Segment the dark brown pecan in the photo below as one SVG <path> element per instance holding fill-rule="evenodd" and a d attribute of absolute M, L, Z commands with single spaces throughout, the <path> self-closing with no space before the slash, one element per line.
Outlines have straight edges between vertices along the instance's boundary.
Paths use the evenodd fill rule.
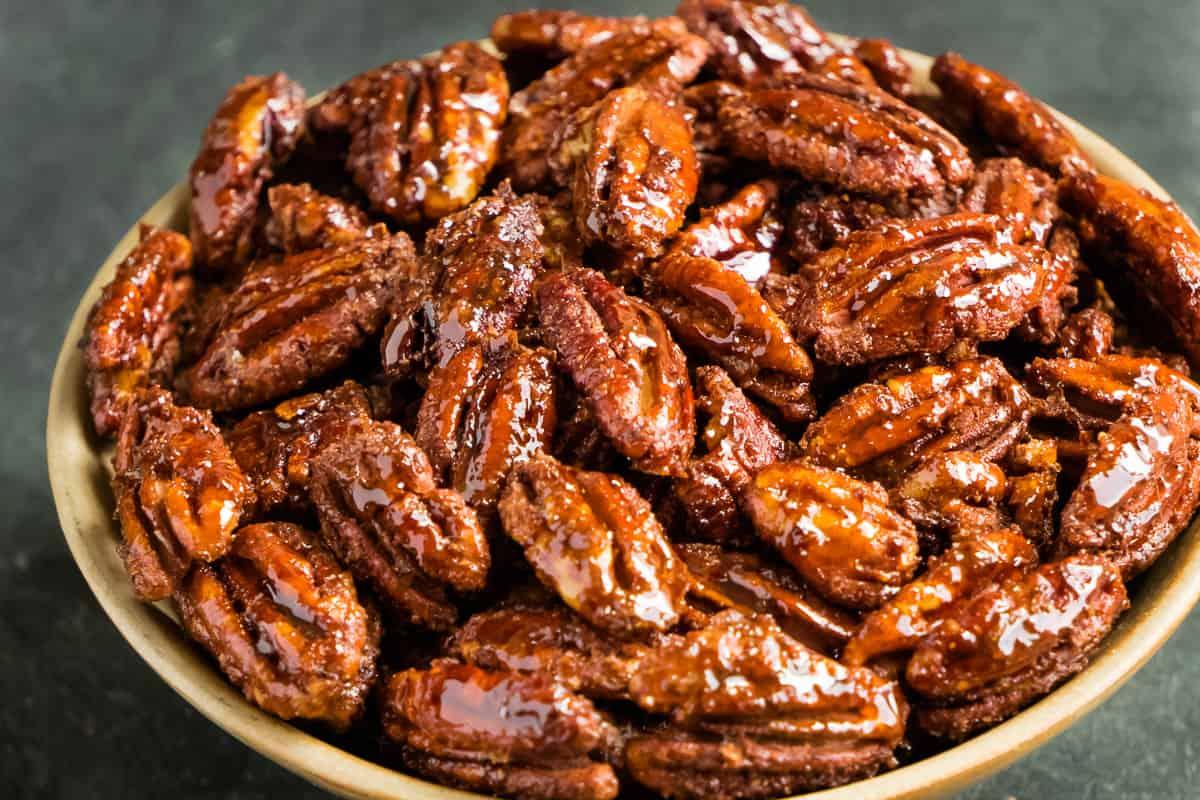
<path fill-rule="evenodd" d="M 944 614 L 942 622 L 919 644 L 906 669 L 906 682 L 927 705 L 918 706 L 915 723 L 933 735 L 957 740 L 1006 719 L 1083 668 L 1128 602 L 1118 568 L 1101 556 L 1079 554 L 1035 569 L 1019 579 L 1001 581 L 967 599 L 953 602 Z"/>
<path fill-rule="evenodd" d="M 910 521 L 888 508 L 888 493 L 878 484 L 863 482 L 836 471 L 792 461 L 773 464 L 758 471 L 744 493 L 745 509 L 758 535 L 773 546 L 791 564 L 814 590 L 830 601 L 850 608 L 873 609 L 898 592 L 913 576 L 920 563 L 917 531 Z"/>
<path fill-rule="evenodd" d="M 170 394 L 157 386 L 143 389 L 133 400 L 121 423 L 114 460 L 113 490 L 116 500 L 116 515 L 122 534 L 120 553 L 138 599 L 153 601 L 165 599 L 174 591 L 193 561 L 212 561 L 224 555 L 230 547 L 243 510 L 253 499 L 253 488 L 236 463 L 208 412 L 175 404 Z"/>
<path fill-rule="evenodd" d="M 521 191 L 543 188 L 550 178 L 548 159 L 556 134 L 573 114 L 601 100 L 609 91 L 628 86 L 636 86 L 663 100 L 670 99 L 700 71 L 709 50 L 703 40 L 690 34 L 677 18 L 664 18 L 639 26 L 634 26 L 577 52 L 512 97 L 509 109 L 510 115 L 502 141 L 500 169 Z"/>
<path fill-rule="evenodd" d="M 577 231 L 586 244 L 605 243 L 618 250 L 653 257 L 662 252 L 663 241 L 679 229 L 694 198 L 699 178 L 691 131 L 680 110 L 636 86 L 612 91 L 599 102 L 573 115 L 558 133 L 549 156 L 550 167 L 562 185 L 570 187 Z"/>
<path fill-rule="evenodd" d="M 801 196 L 792 204 L 787 223 L 788 254 L 799 265 L 805 265 L 821 253 L 840 244 L 854 232 L 875 227 L 886 221 L 913 216 L 893 203 L 885 203 L 865 197 L 840 192 L 834 193 L 810 191 Z"/>
<path fill-rule="evenodd" d="M 497 49 L 506 54 L 530 54 L 553 60 L 560 59 L 601 43 L 621 31 L 650 27 L 651 22 L 644 17 L 599 17 L 566 10 L 550 10 L 536 9 L 500 15 L 493 23 L 490 32 L 490 39 Z"/>
<path fill-rule="evenodd" d="M 384 370 L 396 378 L 406 373 L 425 350 L 434 367 L 446 364 L 463 346 L 486 343 L 514 328 L 525 310 L 545 252 L 540 239 L 543 234 L 536 198 L 515 196 L 507 184 L 502 184 L 494 195 L 481 198 L 462 211 L 444 219 L 427 235 L 418 275 L 396 292 L 382 344 Z"/>
<path fill-rule="evenodd" d="M 229 90 L 204 132 L 200 149 L 188 173 L 191 191 L 190 222 L 191 241 L 199 267 L 212 274 L 228 274 L 251 256 L 254 243 L 253 237 L 262 187 L 274 168 L 289 157 L 299 138 L 304 117 L 305 94 L 303 88 L 279 72 L 268 76 L 250 76 Z"/>
<path fill-rule="evenodd" d="M 95 430 L 101 437 L 116 434 L 123 416 L 139 389 L 155 382 L 169 379 L 179 353 L 179 313 L 189 299 L 192 289 L 191 277 L 192 249 L 187 238 L 174 232 L 142 225 L 139 241 L 116 269 L 116 273 L 89 313 L 83 346 L 91 404 L 90 409 Z"/>
<path fill-rule="evenodd" d="M 512 471 L 498 508 L 505 532 L 521 546 L 543 583 L 556 591 L 568 605 L 596 627 L 623 636 L 667 630 L 679 620 L 687 587 L 687 573 L 667 541 L 651 507 L 628 483 L 610 474 L 576 470 L 542 453 Z"/>
<path fill-rule="evenodd" d="M 456 621 L 456 610 L 446 597 L 445 585 L 464 591 L 483 589 L 490 565 L 489 546 L 474 512 L 456 492 L 437 488 L 428 459 L 414 441 L 397 426 L 386 421 L 359 425 L 347 436 L 322 448 L 312 463 L 309 487 L 320 517 L 324 541 L 356 578 L 371 588 L 394 618 L 436 629 L 447 629 Z"/>
<path fill-rule="evenodd" d="M 924 530 L 938 532 L 957 525 L 962 507 L 996 509 L 1003 502 L 1007 486 L 1007 477 L 1001 467 L 976 453 L 969 451 L 950 451 L 937 454 L 919 464 L 896 485 L 892 492 L 892 505 Z"/>
<path fill-rule="evenodd" d="M 938 196 L 947 194 L 971 180 L 974 169 L 965 147 L 934 121 L 879 89 L 802 73 L 788 78 L 782 85 L 753 89 L 721 97 L 718 118 L 726 147 L 735 155 L 791 171 L 809 180 L 830 185 L 836 189 L 877 197 Z"/>
<path fill-rule="evenodd" d="M 867 68 L 878 85 L 886 91 L 907 102 L 913 95 L 912 74 L 912 66 L 900 50 L 891 41 L 876 38 L 855 41 L 853 53 Z"/>
<path fill-rule="evenodd" d="M 300 718 L 321 720 L 342 732 L 360 715 L 374 680 L 381 628 L 376 613 L 360 603 L 353 581 L 312 533 L 289 523 L 267 523 L 242 527 L 229 554 L 213 564 L 197 564 L 173 598 L 184 626 L 190 635 L 217 660 L 223 673 L 256 705 L 284 719 Z"/>
<path fill-rule="evenodd" d="M 238 285 L 220 303 L 220 322 L 203 355 L 182 375 L 185 394 L 199 406 L 221 411 L 258 405 L 287 395 L 344 364 L 358 347 L 382 327 L 393 286 L 414 269 L 415 258 L 411 241 L 402 233 L 392 236 L 382 233 L 341 246 L 309 251 L 251 264 Z"/>
<path fill-rule="evenodd" d="M 537 286 L 538 313 L 544 337 L 557 350 L 560 362 L 586 401 L 599 426 L 622 454 L 633 460 L 635 468 L 655 474 L 677 474 L 683 469 L 692 448 L 694 435 L 694 409 L 684 356 L 671 338 L 661 318 L 649 305 L 624 293 L 599 274 L 589 270 L 547 273 Z"/>
<path fill-rule="evenodd" d="M 746 185 L 731 198 L 717 205 L 704 209 L 696 222 L 688 226 L 672 242 L 670 250 L 691 256 L 708 258 L 737 273 L 753 287 L 768 273 L 786 271 L 786 261 L 782 252 L 784 226 L 779 213 L 779 184 L 772 180 L 763 180 Z"/>
<path fill-rule="evenodd" d="M 980 127 L 995 144 L 1054 174 L 1089 167 L 1091 163 L 1072 135 L 1050 110 L 1029 95 L 1018 85 L 1001 75 L 967 61 L 955 53 L 946 53 L 936 58 L 931 71 L 931 78 L 942 91 L 943 101 L 951 107 L 953 113 Z"/>
<path fill-rule="evenodd" d="M 369 230 L 369 218 L 360 208 L 345 200 L 320 193 L 307 184 L 279 184 L 268 189 L 268 202 L 271 214 L 265 226 L 265 237 L 270 246 L 287 253 L 291 253 L 350 243 L 366 235 Z"/>
<path fill-rule="evenodd" d="M 974 180 L 961 201 L 961 210 L 1000 216 L 1011 241 L 1018 244 L 1030 242 L 1046 244 L 1053 226 L 1060 214 L 1057 204 L 1057 190 L 1054 182 L 1046 173 L 1015 158 L 991 158 L 979 162 Z"/>
<path fill-rule="evenodd" d="M 1061 469 L 1056 441 L 1048 438 L 1032 438 L 1017 444 L 1007 457 L 1005 467 L 1008 473 L 1004 504 L 1013 522 L 1040 551 L 1050 553 L 1056 538 L 1059 506 L 1058 487 Z"/>
<path fill-rule="evenodd" d="M 508 472 L 548 447 L 555 420 L 554 353 L 543 348 L 533 349 L 522 346 L 513 337 L 497 340 L 488 346 L 470 345 L 431 373 L 418 413 L 415 439 L 429 456 L 435 474 L 482 514 L 491 515 Z"/>
<path fill-rule="evenodd" d="M 1100 309 L 1092 307 L 1083 309 L 1072 314 L 1067 318 L 1060 330 L 1055 345 L 1055 355 L 1059 357 L 1092 360 L 1108 355 L 1113 351 L 1113 343 L 1115 332 L 1115 324 L 1112 316 Z"/>
<path fill-rule="evenodd" d="M 361 386 L 350 380 L 333 389 L 289 399 L 271 409 L 250 414 L 228 431 L 225 436 L 233 456 L 256 489 L 258 514 L 268 513 L 279 507 L 292 511 L 307 509 L 310 505 L 307 491 L 312 459 L 322 446 L 336 441 L 352 432 L 356 426 L 369 420 L 372 416 L 368 396 Z"/>
<path fill-rule="evenodd" d="M 310 124 L 317 132 L 349 134 L 346 167 L 377 211 L 405 224 L 436 220 L 466 207 L 474 200 L 497 158 L 500 132 L 507 115 L 509 89 L 502 62 L 474 42 L 458 42 L 420 61 L 397 61 L 364 73 L 335 89 L 309 113 Z"/>

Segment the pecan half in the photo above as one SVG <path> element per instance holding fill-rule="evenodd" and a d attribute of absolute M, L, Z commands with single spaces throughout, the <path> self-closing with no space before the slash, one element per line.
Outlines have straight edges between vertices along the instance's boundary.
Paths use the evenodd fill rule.
<path fill-rule="evenodd" d="M 908 101 L 913 95 L 912 75 L 913 71 L 912 66 L 899 49 L 890 40 L 874 38 L 855 41 L 853 53 L 866 67 L 877 84 L 886 91 L 902 100 Z"/>
<path fill-rule="evenodd" d="M 644 17 L 599 17 L 566 10 L 535 9 L 501 15 L 493 23 L 490 30 L 490 39 L 497 49 L 506 54 L 530 54 L 553 60 L 557 60 L 599 44 L 621 31 L 647 27 L 652 23 Z"/>
<path fill-rule="evenodd" d="M 885 203 L 878 200 L 842 192 L 809 191 L 800 196 L 792 205 L 787 222 L 787 252 L 798 265 L 805 265 L 823 252 L 841 244 L 854 232 L 875 227 L 892 219 L 920 216 L 893 203 Z"/>
<path fill-rule="evenodd" d="M 1010 241 L 1018 244 L 1030 242 L 1046 245 L 1052 227 L 1060 215 L 1058 206 L 1056 185 L 1046 173 L 1015 158 L 989 158 L 978 163 L 974 180 L 963 197 L 960 208 L 965 211 L 1001 216 Z"/>
<path fill-rule="evenodd" d="M 441 630 L 455 623 L 457 612 L 446 596 L 445 586 L 465 591 L 483 589 L 491 562 L 488 544 L 474 512 L 456 492 L 437 488 L 428 459 L 413 440 L 397 426 L 388 422 L 374 422 L 356 427 L 351 434 L 323 448 L 312 462 L 309 487 L 320 518 L 324 541 L 356 578 L 371 588 L 394 618 Z"/>
<path fill-rule="evenodd" d="M 1059 506 L 1059 494 L 1058 487 L 1061 469 L 1056 441 L 1048 438 L 1032 438 L 1016 445 L 1006 460 L 1006 468 L 1009 474 L 1004 502 L 1010 516 L 1026 537 L 1044 552 L 1049 552 L 1056 538 Z"/>
<path fill-rule="evenodd" d="M 753 287 L 768 273 L 786 271 L 786 262 L 783 253 L 783 222 L 780 217 L 779 203 L 780 187 L 774 180 L 761 180 L 744 186 L 732 198 L 703 210 L 696 222 L 688 226 L 672 242 L 670 251 L 683 253 L 690 256 L 708 258 L 737 273 Z"/>
<path fill-rule="evenodd" d="M 174 404 L 171 394 L 158 387 L 148 387 L 136 396 L 121 423 L 114 460 L 113 492 L 116 498 L 116 515 L 122 534 L 120 553 L 138 599 L 153 601 L 165 599 L 174 591 L 193 561 L 213 561 L 228 552 L 243 509 L 254 499 L 252 487 L 236 463 L 208 412 Z"/>
<path fill-rule="evenodd" d="M 116 269 L 116 273 L 89 313 L 83 342 L 91 415 L 96 432 L 103 437 L 115 434 L 125 413 L 140 388 L 169 378 L 179 353 L 178 329 L 180 312 L 191 295 L 192 248 L 187 238 L 174 232 L 142 225 L 139 241 Z"/>
<path fill-rule="evenodd" d="M 203 270 L 218 275 L 227 274 L 250 257 L 253 247 L 253 237 L 261 190 L 274 168 L 289 157 L 299 138 L 304 117 L 305 94 L 303 88 L 280 72 L 267 76 L 250 76 L 229 90 L 204 132 L 199 151 L 190 169 L 190 237 L 197 261 Z"/>
<path fill-rule="evenodd" d="M 558 592 L 567 604 L 597 628 L 625 636 L 667 630 L 679 620 L 687 585 L 687 574 L 665 537 L 649 505 L 627 482 L 608 474 L 576 470 L 542 453 L 514 470 L 498 506 L 505 532 L 525 549 L 525 554 L 544 584 Z"/>
<path fill-rule="evenodd" d="M 892 492 L 892 503 L 894 507 L 923 529 L 938 531 L 956 526 L 963 506 L 996 510 L 1001 505 L 1008 485 L 1007 476 L 1001 467 L 976 453 L 969 451 L 950 451 L 937 454 L 919 464 L 900 480 Z"/>
<path fill-rule="evenodd" d="M 213 564 L 197 564 L 173 598 L 187 633 L 216 658 L 223 673 L 255 704 L 282 719 L 319 719 L 342 732 L 360 715 L 374 680 L 381 628 L 376 613 L 360 603 L 352 580 L 311 532 L 289 523 L 267 523 L 242 527 L 229 554 Z"/>
<path fill-rule="evenodd" d="M 264 234 L 269 245 L 284 252 L 289 253 L 351 243 L 367 234 L 369 230 L 369 219 L 361 209 L 347 201 L 318 192 L 308 184 L 278 184 L 268 189 L 268 201 L 271 215 L 266 224 Z"/>
<path fill-rule="evenodd" d="M 589 270 L 547 273 L 537 286 L 538 314 L 544 338 L 556 349 L 561 364 L 585 399 L 599 426 L 622 454 L 633 460 L 635 468 L 655 474 L 676 474 L 681 471 L 692 449 L 694 434 L 693 400 L 684 357 L 656 312 L 643 301 L 629 296 L 597 273 Z"/>
<path fill-rule="evenodd" d="M 1088 360 L 1094 360 L 1112 353 L 1115 330 L 1115 324 L 1112 316 L 1098 308 L 1085 308 L 1070 315 L 1065 321 L 1058 334 L 1055 344 L 1055 355 L 1064 358 L 1076 358 Z"/>

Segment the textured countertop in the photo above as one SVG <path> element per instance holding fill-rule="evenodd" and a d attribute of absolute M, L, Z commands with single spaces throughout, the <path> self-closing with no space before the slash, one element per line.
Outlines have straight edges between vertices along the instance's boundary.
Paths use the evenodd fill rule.
<path fill-rule="evenodd" d="M 60 535 L 45 473 L 44 420 L 48 382 L 63 331 L 84 287 L 115 241 L 164 190 L 185 174 L 203 124 L 228 86 L 245 74 L 284 69 L 313 91 L 386 60 L 420 54 L 452 40 L 481 37 L 497 12 L 527 5 L 453 0 L 365 3 L 312 2 L 102 4 L 0 1 L 0 251 L 4 259 L 0 322 L 0 509 L 0 798 L 316 798 L 324 795 L 239 744 L 193 711 L 144 665 L 110 625 L 84 584 Z M 1200 209 L 1200 3 L 1190 0 L 1145 4 L 1104 0 L 894 3 L 886 0 L 812 0 L 807 5 L 822 26 L 847 33 L 890 37 L 902 46 L 933 53 L 951 48 L 1005 73 L 1109 139 L 1155 176 L 1194 217 Z M 1194 614 L 1166 647 L 1115 697 L 1050 745 L 964 794 L 961 798 L 1184 798 L 1200 794 L 1200 699 L 1200 616 Z M 564 2 L 557 5 L 608 13 L 666 13 L 672 2 Z"/>

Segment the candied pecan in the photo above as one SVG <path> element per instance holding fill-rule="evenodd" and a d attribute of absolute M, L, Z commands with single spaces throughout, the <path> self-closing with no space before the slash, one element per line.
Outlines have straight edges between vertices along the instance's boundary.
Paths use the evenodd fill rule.
<path fill-rule="evenodd" d="M 937 454 L 919 464 L 899 481 L 892 494 L 893 505 L 921 528 L 937 530 L 954 526 L 958 520 L 958 512 L 964 506 L 996 509 L 1003 500 L 1007 487 L 1007 476 L 999 466 L 971 451 L 950 451 Z"/>
<path fill-rule="evenodd" d="M 1057 444 L 1053 439 L 1032 438 L 1016 445 L 1008 456 L 1006 467 L 1009 473 L 1004 503 L 1013 521 L 1029 539 L 1045 552 L 1050 550 L 1056 535 L 1059 475 L 1061 468 L 1058 458 Z"/>
<path fill-rule="evenodd" d="M 671 338 L 660 316 L 647 304 L 628 295 L 591 270 L 547 273 L 537 286 L 538 313 L 544 337 L 557 351 L 561 364 L 585 399 L 595 421 L 622 454 L 633 460 L 635 468 L 655 474 L 676 474 L 682 470 L 694 443 L 693 399 L 683 354 Z"/>
<path fill-rule="evenodd" d="M 1015 158 L 989 158 L 978 163 L 974 180 L 963 197 L 960 208 L 965 211 L 1001 216 L 1010 241 L 1018 244 L 1032 242 L 1047 244 L 1051 230 L 1059 215 L 1055 182 L 1046 173 Z"/>
<path fill-rule="evenodd" d="M 1040 301 L 1030 312 L 1015 331 L 1023 340 L 1049 346 L 1057 339 L 1059 330 L 1065 322 L 1069 311 L 1078 301 L 1078 290 L 1075 283 L 1078 274 L 1084 269 L 1079 257 L 1078 239 L 1071 229 L 1059 225 L 1051 232 L 1047 248 L 1053 257 L 1046 272 L 1046 277 Z"/>
<path fill-rule="evenodd" d="M 1188 356 L 1194 366 L 1200 365 L 1200 233 L 1175 203 L 1160 200 L 1117 179 L 1093 174 L 1075 174 L 1065 179 L 1060 186 L 1064 207 L 1081 218 L 1080 235 L 1085 249 L 1114 274 L 1130 276 L 1153 310 L 1152 317 L 1159 326 L 1165 321 L 1175 337 L 1177 344 Z"/>
<path fill-rule="evenodd" d="M 1054 174 L 1089 168 L 1090 162 L 1072 135 L 1050 110 L 1025 92 L 1020 86 L 999 74 L 967 61 L 955 53 L 946 53 L 935 59 L 931 71 L 931 78 L 942 92 L 944 103 L 952 108 L 953 113 L 982 128 L 995 144 Z"/>
<path fill-rule="evenodd" d="M 456 492 L 437 488 L 426 453 L 398 426 L 388 422 L 373 422 L 356 427 L 349 435 L 322 448 L 311 463 L 310 494 L 319 514 L 324 540 L 346 567 L 378 596 L 393 617 L 437 629 L 447 629 L 455 622 L 456 610 L 446 597 L 445 585 L 464 591 L 482 589 L 490 566 L 489 546 L 474 512 Z"/>
<path fill-rule="evenodd" d="M 574 113 L 599 101 L 610 91 L 627 86 L 636 86 L 663 100 L 670 99 L 700 71 L 709 51 L 703 39 L 689 34 L 677 18 L 652 20 L 648 25 L 631 27 L 577 52 L 512 97 L 501 148 L 500 170 L 521 190 L 535 190 L 546 184 L 551 175 L 547 161 L 555 135 Z"/>
<path fill-rule="evenodd" d="M 256 490 L 258 513 L 267 513 L 281 506 L 289 510 L 305 510 L 310 504 L 307 491 L 311 460 L 322 446 L 334 442 L 353 431 L 356 425 L 369 420 L 372 415 L 367 393 L 358 384 L 348 381 L 333 389 L 289 399 L 270 409 L 250 414 L 228 431 L 225 437 L 233 456 Z"/>
<path fill-rule="evenodd" d="M 300 718 L 322 720 L 338 731 L 345 730 L 360 715 L 374 680 L 381 628 L 376 613 L 360 603 L 353 581 L 311 532 L 289 523 L 266 523 L 240 528 L 230 554 L 213 564 L 197 564 L 174 596 L 176 607 L 186 631 L 217 659 L 223 673 L 256 705 L 284 719 Z"/>
<path fill-rule="evenodd" d="M 743 393 L 722 369 L 708 366 L 696 369 L 697 406 L 708 419 L 700 435 L 706 454 L 693 459 L 688 466 L 685 477 L 676 482 L 674 490 L 687 514 L 689 531 L 696 536 L 709 540 L 744 540 L 749 532 L 740 513 L 741 492 L 758 469 L 787 457 L 792 447 L 774 425 Z"/>
<path fill-rule="evenodd" d="M 376 210 L 406 225 L 435 220 L 466 207 L 474 200 L 497 158 L 500 132 L 507 115 L 509 87 L 501 62 L 474 42 L 457 42 L 420 61 L 397 61 L 363 73 L 330 92 L 309 114 L 310 125 L 318 132 L 349 134 L 346 167 Z"/>
<path fill-rule="evenodd" d="M 705 37 L 712 50 L 708 65 L 720 78 L 747 85 L 800 73 L 813 73 L 865 84 L 874 83 L 870 72 L 862 62 L 833 43 L 800 6 L 781 0 L 682 0 L 676 12 L 691 31 Z"/>
<path fill-rule="evenodd" d="M 888 508 L 888 493 L 877 484 L 860 481 L 836 471 L 792 461 L 773 464 L 758 471 L 743 493 L 746 511 L 758 535 L 777 549 L 814 590 L 830 601 L 850 608 L 872 609 L 894 595 L 913 575 L 919 565 L 918 533 L 910 521 Z"/>
<path fill-rule="evenodd" d="M 498 507 L 505 532 L 522 547 L 544 584 L 557 591 L 565 602 L 594 626 L 621 636 L 669 629 L 679 619 L 687 586 L 687 573 L 667 541 L 650 505 L 627 483 L 613 475 L 579 470 L 562 464 L 542 453 L 513 470 Z"/>
<path fill-rule="evenodd" d="M 391 319 L 384 333 L 382 347 L 384 370 L 394 377 L 400 377 L 412 366 L 423 344 L 435 366 L 443 365 L 463 347 L 488 341 L 514 328 L 523 313 L 531 294 L 533 281 L 541 268 L 544 251 L 540 238 L 543 231 L 535 198 L 515 196 L 507 184 L 502 184 L 494 195 L 481 198 L 462 211 L 444 219 L 427 235 L 420 263 L 421 273 L 397 291 L 392 303 Z"/>
<path fill-rule="evenodd" d="M 670 252 L 711 259 L 740 275 L 746 282 L 754 286 L 768 273 L 785 271 L 782 255 L 783 224 L 779 214 L 779 184 L 772 180 L 762 180 L 745 185 L 729 200 L 703 210 L 698 220 L 686 228 L 672 242 Z"/>
<path fill-rule="evenodd" d="M 942 196 L 971 180 L 974 169 L 965 147 L 934 121 L 879 89 L 801 73 L 778 85 L 730 94 L 720 99 L 718 118 L 726 146 L 734 155 L 794 172 L 811 181 L 828 184 L 839 190 L 858 192 L 875 197 Z"/>
<path fill-rule="evenodd" d="M 252 487 L 236 463 L 208 412 L 175 404 L 170 393 L 156 386 L 143 389 L 132 401 L 121 423 L 114 460 L 113 490 L 116 500 L 116 515 L 122 534 L 120 553 L 138 599 L 153 601 L 167 598 L 174 591 L 193 561 L 213 561 L 228 552 L 243 509 L 254 499 Z"/>
<path fill-rule="evenodd" d="M 368 216 L 355 205 L 339 198 L 323 194 L 305 184 L 282 184 L 271 187 L 267 192 L 271 215 L 265 226 L 265 236 L 270 246 L 288 253 L 350 243 L 366 235 L 369 229 Z"/>
<path fill-rule="evenodd" d="M 426 670 L 407 670 L 390 676 L 382 692 L 383 731 L 391 739 L 405 745 L 405 762 L 413 769 L 436 780 L 469 789 L 537 800 L 614 800 L 620 787 L 611 767 L 595 759 L 615 750 L 619 731 L 588 701 L 544 675 L 485 670 L 468 665 L 437 661 Z"/>
<path fill-rule="evenodd" d="M 139 241 L 116 269 L 116 273 L 89 313 L 83 344 L 92 419 L 96 432 L 103 437 L 115 434 L 127 409 L 140 388 L 170 376 L 179 352 L 178 331 L 179 313 L 191 295 L 192 248 L 187 238 L 178 233 L 142 225 Z"/>
<path fill-rule="evenodd" d="M 1115 325 L 1112 316 L 1098 308 L 1085 308 L 1070 315 L 1061 327 L 1056 341 L 1055 354 L 1060 357 L 1094 360 L 1112 353 Z"/>
<path fill-rule="evenodd" d="M 552 269 L 567 269 L 583 267 L 584 246 L 576 227 L 573 212 L 570 192 L 561 192 L 552 197 L 537 196 L 538 209 L 543 229 L 541 240 L 544 252 L 543 261 L 546 267 Z"/>
<path fill-rule="evenodd" d="M 812 338 L 815 357 L 827 363 L 853 365 L 913 353 L 938 353 L 965 341 L 993 341 L 1002 339 L 1042 302 L 1051 280 L 1055 260 L 1046 249 L 1010 244 L 999 228 L 997 216 L 960 214 L 933 219 L 883 225 L 875 229 L 852 234 L 841 246 L 814 259 L 793 280 L 799 284 L 798 301 L 787 312 L 793 328 Z"/>
<path fill-rule="evenodd" d="M 788 327 L 754 287 L 737 272 L 708 257 L 673 252 L 653 265 L 648 281 L 647 295 L 683 344 L 698 351 L 724 368 L 741 387 L 776 407 L 788 421 L 802 421 L 813 417 L 815 406 L 809 387 L 813 375 L 812 364 L 803 348 L 794 340 Z"/>
<path fill-rule="evenodd" d="M 916 709 L 916 724 L 933 735 L 957 740 L 1004 720 L 1082 669 L 1128 603 L 1118 568 L 1101 556 L 1081 554 L 1039 567 L 1019 579 L 999 582 L 967 599 L 953 602 L 943 615 L 942 622 L 918 646 L 906 668 L 907 683 L 927 704 Z"/>
<path fill-rule="evenodd" d="M 598 44 L 623 31 L 648 28 L 652 23 L 644 17 L 599 17 L 566 10 L 550 10 L 536 9 L 500 15 L 493 23 L 490 30 L 490 40 L 503 53 L 529 53 L 550 59 L 557 60 Z"/>
<path fill-rule="evenodd" d="M 810 192 L 796 201 L 792 206 L 787 223 L 788 254 L 800 265 L 806 264 L 823 252 L 842 243 L 852 232 L 877 227 L 881 223 L 908 215 L 895 208 L 893 204 L 886 204 L 869 198 L 843 193 Z"/>
<path fill-rule="evenodd" d="M 912 66 L 898 48 L 891 41 L 875 38 L 855 41 L 852 53 L 866 66 L 876 83 L 887 92 L 906 101 L 913 95 L 912 74 Z"/>
<path fill-rule="evenodd" d="M 499 339 L 486 347 L 474 345 L 465 348 L 432 373 L 418 412 L 415 440 L 428 454 L 435 474 L 481 513 L 491 513 L 498 498 L 503 482 L 510 470 L 547 448 L 555 423 L 553 353 L 543 348 L 529 349 L 512 338 Z"/>
<path fill-rule="evenodd" d="M 663 240 L 675 233 L 684 222 L 684 215 L 694 199 L 699 178 L 691 131 L 680 110 L 636 86 L 612 91 L 599 102 L 572 115 L 556 135 L 549 157 L 550 168 L 561 183 L 571 189 L 576 227 L 585 244 L 605 243 L 620 251 L 651 257 L 662 253 Z"/>
<path fill-rule="evenodd" d="M 190 236 L 198 264 L 213 274 L 226 274 L 250 257 L 253 246 L 253 235 L 262 187 L 274 168 L 289 157 L 299 138 L 304 117 L 305 94 L 303 88 L 280 72 L 267 76 L 250 76 L 229 90 L 204 132 L 200 149 L 190 169 Z"/>
<path fill-rule="evenodd" d="M 182 376 L 184 393 L 198 406 L 225 411 L 256 405 L 287 395 L 344 364 L 353 352 L 382 326 L 392 285 L 414 269 L 415 258 L 411 241 L 402 232 L 391 237 L 381 232 L 378 237 L 365 238 L 345 245 L 283 256 L 251 264 L 235 289 L 221 301 L 220 322 L 204 354 Z"/>
<path fill-rule="evenodd" d="M 949 366 L 930 366 L 877 383 L 864 384 L 845 395 L 808 428 L 800 445 L 804 455 L 815 463 L 893 485 L 914 466 L 940 453 L 957 450 L 971 450 L 988 460 L 999 461 L 1025 432 L 1030 414 L 1030 398 L 997 359 L 962 360 Z"/>

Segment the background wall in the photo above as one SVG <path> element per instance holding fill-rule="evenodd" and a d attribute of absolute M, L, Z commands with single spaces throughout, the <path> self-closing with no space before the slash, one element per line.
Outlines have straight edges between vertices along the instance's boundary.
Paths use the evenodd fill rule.
<path fill-rule="evenodd" d="M 392 58 L 417 55 L 453 40 L 483 36 L 495 15 L 525 2 L 315 2 L 96 4 L 0 1 L 0 421 L 0 798 L 317 798 L 322 794 L 265 761 L 199 717 L 142 664 L 107 622 L 71 561 L 59 532 L 45 475 L 43 424 L 50 371 L 69 315 L 94 270 L 137 215 L 186 172 L 203 124 L 228 86 L 245 74 L 284 69 L 313 91 Z M 1098 131 L 1144 166 L 1194 215 L 1200 210 L 1200 2 L 1137 3 L 1091 0 L 894 3 L 887 1 L 810 0 L 807 4 L 819 23 L 832 30 L 890 37 L 903 46 L 934 53 L 952 48 L 1007 73 L 1035 93 Z M 1194 615 L 1166 648 L 1114 699 L 1039 753 L 964 794 L 962 798 L 1193 798 L 1200 783 L 1200 703 L 1192 689 L 1200 679 L 1200 617 Z M 562 2 L 561 6 L 606 13 L 667 13 L 671 2 Z"/>

